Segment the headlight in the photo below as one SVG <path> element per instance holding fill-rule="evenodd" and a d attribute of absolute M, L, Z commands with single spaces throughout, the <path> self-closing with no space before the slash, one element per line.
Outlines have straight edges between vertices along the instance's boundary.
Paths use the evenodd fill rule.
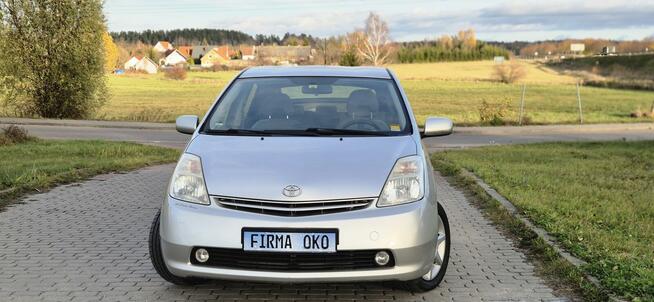
<path fill-rule="evenodd" d="M 169 191 L 171 197 L 188 202 L 209 205 L 210 203 L 203 175 L 201 161 L 199 157 L 191 154 L 185 153 L 181 157 L 174 171 L 171 182 Z"/>
<path fill-rule="evenodd" d="M 413 202 L 422 198 L 424 194 L 424 175 L 422 158 L 418 156 L 410 156 L 399 159 L 393 168 L 377 203 L 377 207 L 382 207 L 396 205 Z"/>

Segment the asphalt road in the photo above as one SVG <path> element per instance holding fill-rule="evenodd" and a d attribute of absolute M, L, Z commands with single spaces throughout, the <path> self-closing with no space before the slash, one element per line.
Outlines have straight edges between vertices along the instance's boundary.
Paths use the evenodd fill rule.
<path fill-rule="evenodd" d="M 510 144 L 561 141 L 592 141 L 615 140 L 654 140 L 654 123 L 641 123 L 637 124 L 611 124 L 577 125 L 534 126 L 512 127 L 457 127 L 451 136 L 428 138 L 424 141 L 430 151 L 436 151 L 441 149 L 475 147 L 498 144 Z M 127 141 L 171 147 L 181 149 L 185 146 L 190 136 L 176 132 L 173 124 L 128 122 L 82 121 L 16 119 L 0 118 L 0 127 L 5 127 L 10 124 L 18 124 L 25 128 L 32 134 L 41 138 L 56 139 L 98 139 Z"/>

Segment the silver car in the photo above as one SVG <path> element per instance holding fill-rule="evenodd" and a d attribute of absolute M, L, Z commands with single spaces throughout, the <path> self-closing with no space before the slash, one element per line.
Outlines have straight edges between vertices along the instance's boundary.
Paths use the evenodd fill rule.
<path fill-rule="evenodd" d="M 445 212 L 436 200 L 436 187 L 428 155 L 421 141 L 422 137 L 447 135 L 452 132 L 452 121 L 442 118 L 427 118 L 423 132 L 419 129 L 406 96 L 394 74 L 389 69 L 362 67 L 261 67 L 244 70 L 229 84 L 201 121 L 195 116 L 182 116 L 177 119 L 177 131 L 193 135 L 175 168 L 161 211 L 155 217 L 150 234 L 150 256 L 155 269 L 166 280 L 175 284 L 190 284 L 212 279 L 246 280 L 272 282 L 400 281 L 411 290 L 424 291 L 434 289 L 442 280 L 448 264 L 450 245 L 449 225 Z"/>

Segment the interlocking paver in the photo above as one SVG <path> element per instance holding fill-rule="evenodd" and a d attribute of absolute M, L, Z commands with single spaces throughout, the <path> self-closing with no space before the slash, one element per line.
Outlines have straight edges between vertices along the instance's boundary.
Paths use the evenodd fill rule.
<path fill-rule="evenodd" d="M 198 286 L 176 286 L 163 281 L 156 273 L 148 260 L 147 237 L 151 221 L 160 205 L 173 166 L 165 165 L 123 174 L 104 175 L 81 183 L 57 187 L 48 192 L 25 197 L 24 203 L 13 205 L 0 214 L 0 301 L 169 301 L 186 300 L 243 301 L 451 301 L 564 301 L 535 274 L 533 265 L 527 262 L 524 254 L 517 249 L 471 205 L 462 193 L 448 185 L 444 178 L 437 175 L 439 196 L 449 216 L 452 235 L 451 262 L 446 276 L 440 288 L 428 293 L 416 294 L 377 283 L 297 284 L 274 284 L 220 281 Z"/>

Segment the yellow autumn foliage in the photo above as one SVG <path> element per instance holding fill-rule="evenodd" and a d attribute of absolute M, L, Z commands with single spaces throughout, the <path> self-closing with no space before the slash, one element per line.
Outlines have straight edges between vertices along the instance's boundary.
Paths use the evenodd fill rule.
<path fill-rule="evenodd" d="M 102 37 L 103 41 L 103 46 L 105 54 L 105 71 L 110 72 L 114 70 L 118 63 L 118 55 L 119 57 L 118 48 L 109 34 L 109 33 L 105 32 Z"/>

